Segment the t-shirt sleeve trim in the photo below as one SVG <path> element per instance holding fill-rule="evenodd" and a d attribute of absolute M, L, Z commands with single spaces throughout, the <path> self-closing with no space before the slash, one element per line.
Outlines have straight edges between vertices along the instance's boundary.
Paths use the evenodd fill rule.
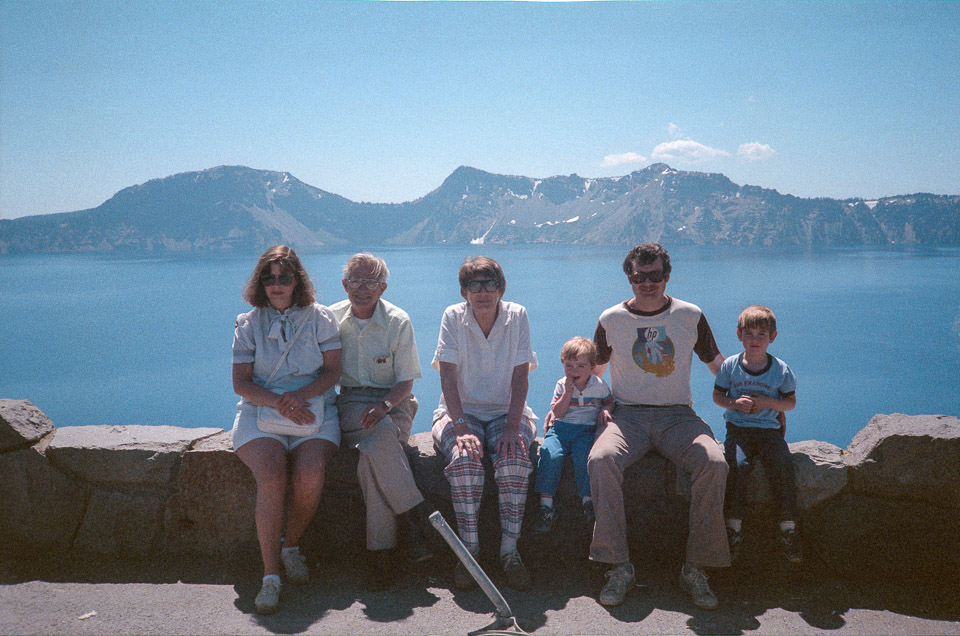
<path fill-rule="evenodd" d="M 598 321 L 594 336 L 594 342 L 596 345 L 598 351 L 597 362 L 598 365 L 606 364 L 610 361 L 612 353 L 612 348 L 607 342 L 605 329 L 599 321 Z"/>
<path fill-rule="evenodd" d="M 713 361 L 720 353 L 719 349 L 716 343 L 710 327 L 704 315 L 701 313 L 697 328 L 697 340 L 694 347 L 694 351 L 702 362 L 709 363 Z"/>

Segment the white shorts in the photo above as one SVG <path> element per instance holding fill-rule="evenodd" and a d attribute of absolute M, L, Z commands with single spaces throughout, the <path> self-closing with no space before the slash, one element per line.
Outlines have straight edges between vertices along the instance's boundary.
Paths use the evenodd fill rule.
<path fill-rule="evenodd" d="M 322 439 L 327 440 L 338 446 L 340 442 L 340 430 L 338 413 L 335 398 L 335 393 L 330 392 L 334 399 L 326 399 L 324 406 L 324 419 L 319 432 L 312 436 L 303 437 L 299 436 L 278 435 L 261 431 L 257 425 L 257 405 L 242 399 L 238 404 L 237 414 L 232 431 L 234 451 L 250 441 L 259 438 L 268 438 L 275 439 L 281 443 L 288 452 L 304 442 L 313 439 Z"/>

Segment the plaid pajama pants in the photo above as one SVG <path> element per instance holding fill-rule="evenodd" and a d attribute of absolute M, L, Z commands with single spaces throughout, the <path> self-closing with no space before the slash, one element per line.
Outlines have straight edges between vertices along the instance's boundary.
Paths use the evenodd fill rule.
<path fill-rule="evenodd" d="M 480 461 L 469 457 L 457 449 L 454 425 L 446 418 L 442 418 L 433 424 L 432 437 L 446 465 L 444 472 L 451 486 L 451 496 L 460 538 L 471 553 L 476 554 L 479 549 L 478 518 L 484 482 L 484 468 Z M 485 422 L 466 414 L 465 422 L 471 432 L 477 436 L 485 452 L 493 458 L 494 475 L 498 490 L 499 513 L 501 529 L 504 535 L 513 538 L 519 538 L 526 501 L 529 477 L 533 467 L 528 455 L 509 457 L 496 454 L 497 446 L 506 426 L 506 415 Z M 521 433 L 528 449 L 535 435 L 536 427 L 532 420 L 522 418 Z"/>

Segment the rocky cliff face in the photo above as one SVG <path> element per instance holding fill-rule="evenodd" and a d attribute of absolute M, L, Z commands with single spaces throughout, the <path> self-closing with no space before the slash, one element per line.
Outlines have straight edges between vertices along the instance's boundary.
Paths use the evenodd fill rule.
<path fill-rule="evenodd" d="M 279 242 L 305 248 L 344 243 L 384 244 L 503 243 L 571 243 L 632 245 L 652 240 L 673 244 L 787 245 L 882 245 L 889 244 L 960 245 L 960 196 L 918 194 L 873 200 L 804 199 L 753 186 L 739 186 L 720 174 L 678 171 L 660 163 L 621 177 L 593 179 L 570 175 L 541 179 L 493 174 L 466 167 L 457 168 L 437 189 L 414 201 L 400 204 L 357 203 L 300 182 L 290 174 L 233 166 L 180 174 L 124 189 L 99 207 L 77 212 L 0 221 L 0 253 L 132 250 L 141 251 L 258 250 Z"/>
<path fill-rule="evenodd" d="M 233 451 L 229 433 L 218 429 L 187 429 L 170 426 L 95 426 L 58 428 L 30 402 L 0 399 L 0 546 L 7 550 L 40 551 L 48 555 L 90 554 L 128 559 L 150 559 L 198 554 L 233 556 L 258 554 L 254 521 L 255 483 Z M 890 580 L 947 591 L 960 584 L 960 419 L 947 416 L 910 416 L 895 414 L 875 416 L 845 450 L 824 442 L 808 441 L 791 444 L 801 510 L 800 523 L 807 568 L 864 582 Z M 686 535 L 689 489 L 687 477 L 662 457 L 651 452 L 623 475 L 631 554 L 637 568 L 675 567 L 682 559 Z M 322 503 L 303 545 L 313 556 L 355 567 L 364 550 L 363 499 L 355 479 L 357 451 L 340 451 L 329 468 Z M 528 562 L 557 566 L 569 561 L 583 567 L 590 535 L 581 520 L 572 470 L 566 470 L 556 498 L 560 519 L 549 541 L 524 535 L 519 546 Z M 766 569 L 777 566 L 775 516 L 760 466 L 749 474 L 747 537 L 738 567 Z M 420 491 L 451 523 L 454 519 L 448 485 L 428 432 L 412 436 L 408 455 Z M 494 490 L 487 487 L 481 512 L 481 544 L 497 550 L 499 527 Z M 525 520 L 529 523 L 539 501 L 531 491 Z M 531 454 L 535 464 L 538 448 L 534 443 Z"/>

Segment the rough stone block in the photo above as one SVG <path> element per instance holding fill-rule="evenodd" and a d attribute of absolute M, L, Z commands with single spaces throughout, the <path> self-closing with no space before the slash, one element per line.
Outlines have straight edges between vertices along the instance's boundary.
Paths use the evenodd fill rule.
<path fill-rule="evenodd" d="M 69 550 L 75 533 L 81 520 L 87 497 L 85 485 L 76 482 L 48 463 L 47 459 L 34 447 L 21 450 L 0 454 L 0 538 L 5 542 L 57 552 Z"/>
<path fill-rule="evenodd" d="M 131 558 L 145 558 L 151 556 L 157 548 L 162 530 L 162 515 L 163 503 L 158 497 L 147 494 L 93 490 L 73 546 L 76 551 Z"/>
<path fill-rule="evenodd" d="M 54 431 L 55 427 L 51 420 L 39 409 L 27 400 L 0 399 L 0 452 L 32 445 Z"/>
<path fill-rule="evenodd" d="M 900 582 L 911 585 L 923 584 L 955 602 L 960 580 L 960 509 L 931 506 L 923 502 L 898 500 L 871 496 L 846 491 L 815 506 L 805 517 L 804 527 L 806 555 L 811 566 L 821 569 L 831 576 L 838 576 L 868 583 L 879 580 Z"/>
<path fill-rule="evenodd" d="M 216 434 L 223 433 L 222 429 L 206 428 L 186 428 L 170 426 L 76 426 L 58 428 L 46 453 L 56 465 L 93 483 L 124 484 L 142 484 L 166 487 L 172 484 L 181 455 L 201 440 Z"/>
<path fill-rule="evenodd" d="M 449 484 L 443 472 L 444 465 L 440 457 L 436 454 L 431 432 L 412 434 L 406 449 L 417 485 L 424 497 L 431 500 L 450 500 L 450 491 Z"/>
<path fill-rule="evenodd" d="M 256 495 L 256 485 L 250 471 L 233 452 L 230 433 L 221 430 L 214 435 L 201 440 L 190 450 L 183 454 L 174 492 L 168 500 L 164 518 L 166 549 L 176 552 L 195 552 L 209 554 L 229 554 L 254 548 L 257 544 L 254 514 Z"/>
<path fill-rule="evenodd" d="M 960 507 L 960 419 L 952 416 L 891 414 L 874 416 L 865 428 L 858 433 L 848 447 L 851 485 L 856 492 L 870 496 L 920 501 L 939 506 Z"/>

